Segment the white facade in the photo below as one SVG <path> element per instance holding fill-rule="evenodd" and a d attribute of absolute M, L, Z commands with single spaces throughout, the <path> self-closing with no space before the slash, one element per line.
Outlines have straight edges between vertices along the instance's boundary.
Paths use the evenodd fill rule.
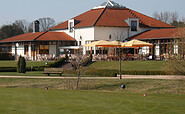
<path fill-rule="evenodd" d="M 17 54 L 18 55 L 24 56 L 24 45 L 20 45 L 16 48 Z M 15 54 L 15 46 L 12 46 L 12 54 Z"/>
<path fill-rule="evenodd" d="M 49 45 L 49 55 L 56 55 L 57 50 L 56 49 L 56 45 Z"/>
<path fill-rule="evenodd" d="M 127 34 L 129 29 L 124 27 L 95 27 L 94 32 L 95 30 L 94 40 L 109 40 L 107 41 L 111 40 L 109 41 L 119 40 L 123 41 L 124 40 L 127 38 Z"/>

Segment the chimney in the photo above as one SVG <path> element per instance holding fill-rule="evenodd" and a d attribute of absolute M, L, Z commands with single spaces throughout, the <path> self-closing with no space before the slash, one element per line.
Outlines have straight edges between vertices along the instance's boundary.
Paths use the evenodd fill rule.
<path fill-rule="evenodd" d="M 33 33 L 37 32 L 41 32 L 39 30 L 39 21 L 37 20 L 35 21 L 34 22 L 33 29 Z"/>

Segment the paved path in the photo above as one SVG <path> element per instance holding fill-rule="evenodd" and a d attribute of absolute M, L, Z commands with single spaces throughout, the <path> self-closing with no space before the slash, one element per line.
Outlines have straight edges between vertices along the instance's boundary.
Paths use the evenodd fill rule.
<path fill-rule="evenodd" d="M 185 76 L 181 76 L 169 75 L 122 75 L 122 79 L 185 79 Z M 37 78 L 42 79 L 75 79 L 78 77 L 59 77 L 43 76 L 0 76 L 0 78 L 32 78 L 39 79 Z M 121 77 L 117 76 L 119 77 L 81 77 L 81 79 L 118 79 Z"/>

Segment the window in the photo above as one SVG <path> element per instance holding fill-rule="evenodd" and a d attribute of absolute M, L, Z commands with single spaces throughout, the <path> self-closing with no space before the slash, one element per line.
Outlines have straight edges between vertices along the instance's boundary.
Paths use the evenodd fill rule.
<path fill-rule="evenodd" d="M 174 54 L 178 54 L 178 45 L 176 43 L 174 46 Z"/>
<path fill-rule="evenodd" d="M 49 45 L 40 45 L 40 53 L 38 54 L 49 54 Z"/>
<path fill-rule="evenodd" d="M 131 21 L 131 31 L 137 31 L 137 21 Z"/>
<path fill-rule="evenodd" d="M 70 22 L 70 26 L 69 31 L 72 32 L 73 32 L 73 22 Z"/>
<path fill-rule="evenodd" d="M 82 40 L 82 36 L 80 36 L 80 40 Z"/>
<path fill-rule="evenodd" d="M 81 46 L 81 41 L 79 41 L 79 46 Z"/>
<path fill-rule="evenodd" d="M 109 39 L 110 41 L 112 36 L 110 35 L 109 35 Z"/>
<path fill-rule="evenodd" d="M 28 55 L 28 45 L 24 45 L 24 54 L 27 55 Z"/>

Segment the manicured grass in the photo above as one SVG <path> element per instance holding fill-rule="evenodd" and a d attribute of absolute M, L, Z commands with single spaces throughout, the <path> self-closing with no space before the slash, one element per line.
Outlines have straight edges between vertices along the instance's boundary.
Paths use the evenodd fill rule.
<path fill-rule="evenodd" d="M 129 113 L 165 113 L 167 114 L 172 113 L 174 114 L 185 113 L 185 96 L 169 95 L 161 95 L 147 94 L 145 106 L 144 108 L 144 97 L 140 94 L 134 94 L 123 92 L 125 91 L 119 92 L 108 92 L 86 91 L 78 91 L 66 90 L 48 89 L 50 90 L 42 89 L 36 89 L 14 88 L 1 88 L 0 95 L 1 100 L 0 105 L 0 113 L 29 113 L 33 114 L 44 113 L 54 114 L 69 113 L 97 113 L 101 114 L 106 113 L 114 113 L 118 114 Z"/>
<path fill-rule="evenodd" d="M 17 67 L 17 61 L 0 61 L 0 67 Z M 30 61 L 26 61 L 26 65 L 27 67 L 34 66 L 44 66 L 46 61 Z M 52 61 L 47 61 L 49 63 L 54 62 Z"/>
<path fill-rule="evenodd" d="M 114 80 L 80 80 L 79 90 L 68 90 L 74 88 L 76 84 L 76 80 L 62 79 L 29 79 L 7 78 L 0 78 L 0 96 L 1 100 L 0 105 L 0 112 L 3 113 L 53 113 L 59 113 L 57 114 L 66 113 L 114 113 L 118 114 L 129 113 L 178 113 L 185 113 L 185 84 L 184 80 L 146 80 L 142 79 L 140 80 L 136 79 Z M 121 84 L 126 84 L 126 89 L 124 90 L 121 89 Z M 143 96 L 144 92 L 147 96 L 145 97 L 146 102 L 144 108 L 144 98 Z M 48 90 L 44 89 L 48 86 Z"/>
<path fill-rule="evenodd" d="M 163 61 L 122 61 L 121 64 L 122 70 L 144 70 L 155 71 L 164 70 L 165 64 L 167 62 Z M 90 68 L 99 69 L 115 69 L 119 70 L 119 61 L 101 61 L 99 62 L 94 62 L 91 66 L 90 64 Z"/>
<path fill-rule="evenodd" d="M 141 79 L 125 79 L 121 80 L 117 79 L 113 80 L 113 79 L 108 80 L 88 79 L 82 79 L 80 80 L 79 89 L 82 90 L 89 90 L 108 91 L 112 92 L 113 91 L 118 92 L 122 92 L 121 85 L 124 84 L 126 85 L 126 90 L 125 88 L 124 92 L 133 93 L 140 93 L 159 94 L 171 94 L 175 95 L 180 94 L 185 95 L 185 80 L 167 80 Z M 7 88 L 44 88 L 48 87 L 52 89 L 74 89 L 76 86 L 76 79 L 34 79 L 6 78 L 0 78 L 0 87 Z"/>

